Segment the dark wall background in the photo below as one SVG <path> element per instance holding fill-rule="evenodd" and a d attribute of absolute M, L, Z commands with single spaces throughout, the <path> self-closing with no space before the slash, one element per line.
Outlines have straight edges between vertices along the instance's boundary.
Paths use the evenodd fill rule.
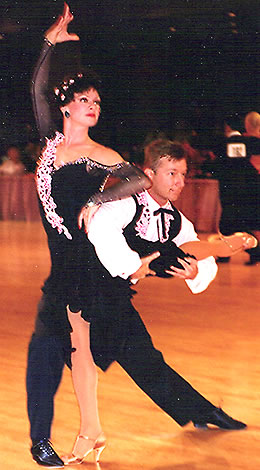
<path fill-rule="evenodd" d="M 90 64 L 102 75 L 105 91 L 104 110 L 101 121 L 94 133 L 102 142 L 117 146 L 123 146 L 134 141 L 141 141 L 149 130 L 158 129 L 169 131 L 184 120 L 189 122 L 191 127 L 206 133 L 213 129 L 224 114 L 238 112 L 241 116 L 251 110 L 259 110 L 259 24 L 260 2 L 243 0 L 224 1 L 170 0 L 145 0 L 105 0 L 99 1 L 71 0 L 69 4 L 74 14 L 73 30 L 80 35 L 83 61 L 85 65 Z M 11 2 L 2 0 L 0 20 L 0 145 L 13 140 L 21 141 L 26 139 L 30 126 L 34 127 L 29 91 L 29 80 L 40 46 L 43 33 L 62 10 L 63 2 L 50 0 L 44 2 L 19 0 Z"/>

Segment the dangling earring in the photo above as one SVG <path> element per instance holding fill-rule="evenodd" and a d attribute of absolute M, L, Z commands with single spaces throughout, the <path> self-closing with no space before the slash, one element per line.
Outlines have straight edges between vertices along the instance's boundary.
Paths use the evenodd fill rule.
<path fill-rule="evenodd" d="M 66 118 L 69 118 L 70 117 L 70 113 L 66 110 L 64 114 Z"/>

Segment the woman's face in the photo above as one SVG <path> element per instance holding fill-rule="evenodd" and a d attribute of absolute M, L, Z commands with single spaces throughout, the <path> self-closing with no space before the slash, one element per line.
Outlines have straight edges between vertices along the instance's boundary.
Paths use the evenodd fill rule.
<path fill-rule="evenodd" d="M 68 105 L 64 106 L 63 111 L 67 110 L 70 115 L 70 119 L 76 123 L 83 125 L 87 127 L 92 127 L 96 125 L 98 121 L 100 115 L 101 109 L 101 101 L 100 97 L 98 93 L 95 89 L 91 88 L 86 91 L 74 94 L 74 100 L 69 103 Z"/>

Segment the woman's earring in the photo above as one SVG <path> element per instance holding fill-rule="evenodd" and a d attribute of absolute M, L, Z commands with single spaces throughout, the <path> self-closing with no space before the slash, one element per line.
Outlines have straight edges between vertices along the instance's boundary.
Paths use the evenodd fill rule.
<path fill-rule="evenodd" d="M 64 114 L 66 118 L 69 118 L 70 117 L 70 113 L 66 110 Z"/>

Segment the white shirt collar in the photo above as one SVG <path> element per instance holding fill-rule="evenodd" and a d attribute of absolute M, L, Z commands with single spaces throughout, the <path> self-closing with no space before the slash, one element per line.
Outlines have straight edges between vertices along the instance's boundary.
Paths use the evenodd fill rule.
<path fill-rule="evenodd" d="M 169 209 L 172 209 L 172 206 L 169 200 L 167 201 L 165 205 L 161 206 L 159 205 L 149 193 L 146 189 L 146 191 L 147 199 L 150 210 L 152 213 L 157 210 L 161 207 Z"/>

